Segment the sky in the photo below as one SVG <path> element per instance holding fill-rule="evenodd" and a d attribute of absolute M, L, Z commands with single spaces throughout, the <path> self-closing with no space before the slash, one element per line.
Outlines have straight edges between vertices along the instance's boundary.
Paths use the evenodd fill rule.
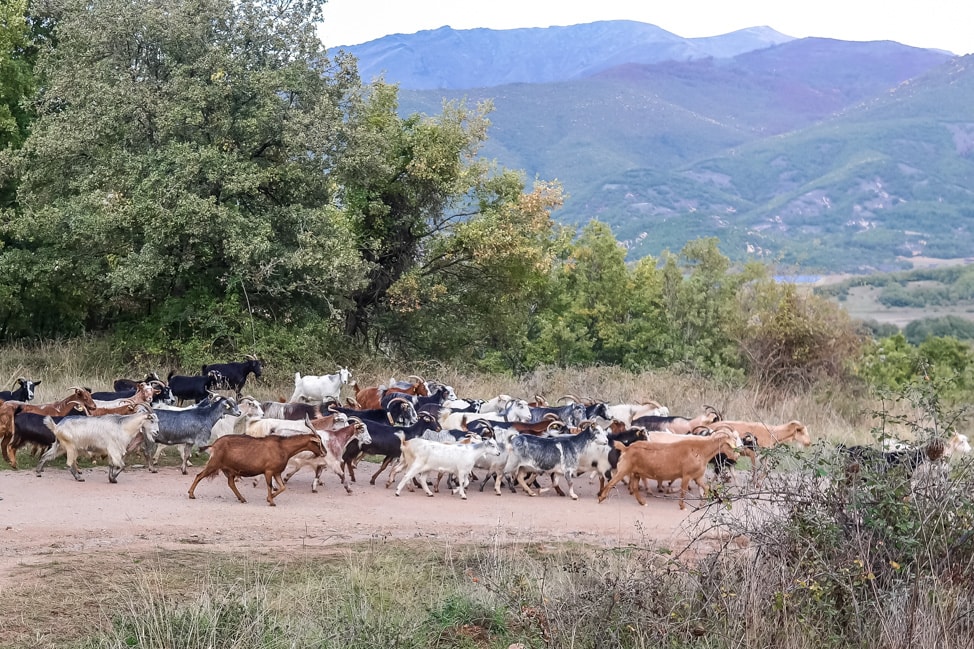
<path fill-rule="evenodd" d="M 395 33 L 409 34 L 447 25 L 455 29 L 489 28 L 500 29 L 570 25 L 606 20 L 626 19 L 652 24 L 683 37 L 713 36 L 753 26 L 767 26 L 795 38 L 812 36 L 854 41 L 891 40 L 918 47 L 936 48 L 962 55 L 974 52 L 974 2 L 965 0 L 519 0 L 327 0 L 323 10 L 325 22 L 319 33 L 327 48 L 359 44 Z"/>

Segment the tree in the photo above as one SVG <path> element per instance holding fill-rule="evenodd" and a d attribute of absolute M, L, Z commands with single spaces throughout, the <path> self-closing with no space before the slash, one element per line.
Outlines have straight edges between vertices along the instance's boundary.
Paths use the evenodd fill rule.
<path fill-rule="evenodd" d="M 524 193 L 521 175 L 508 171 L 494 177 L 485 186 L 484 199 L 476 207 L 479 216 L 451 224 L 449 235 L 429 238 L 416 264 L 389 289 L 387 310 L 382 318 L 382 329 L 390 343 L 403 353 L 415 357 L 471 361 L 489 369 L 522 371 L 531 366 L 525 348 L 540 307 L 547 299 L 554 253 L 568 234 L 551 221 L 550 211 L 562 203 L 560 187 L 538 182 L 530 193 Z"/>
<path fill-rule="evenodd" d="M 686 368 L 712 373 L 739 373 L 740 361 L 733 332 L 737 330 L 741 313 L 736 302 L 738 290 L 754 274 L 750 267 L 743 272 L 731 272 L 730 260 L 719 252 L 717 239 L 712 237 L 689 241 L 678 256 L 665 255 L 662 271 L 663 281 L 662 301 L 664 312 L 673 324 L 670 343 L 672 357 L 671 362 L 682 364 Z"/>
<path fill-rule="evenodd" d="M 166 301 L 181 301 L 187 306 L 238 295 L 246 289 L 256 312 L 292 318 L 295 303 L 318 311 L 340 306 L 347 287 L 361 281 L 364 273 L 350 243 L 354 232 L 336 203 L 335 185 L 327 179 L 345 138 L 343 102 L 364 102 L 352 61 L 327 59 L 313 31 L 321 9 L 315 0 L 207 0 L 160 3 L 149 0 L 65 0 L 58 18 L 58 46 L 46 52 L 41 63 L 46 82 L 33 131 L 17 161 L 22 211 L 3 230 L 12 245 L 0 260 L 0 272 L 7 277 L 30 259 L 31 272 L 16 292 L 19 299 L 5 319 L 5 334 L 28 330 L 45 336 L 105 327 L 119 318 L 139 319 L 158 311 Z"/>
<path fill-rule="evenodd" d="M 766 276 L 748 283 L 740 293 L 741 329 L 739 341 L 749 375 L 765 386 L 788 390 L 803 390 L 820 380 L 832 382 L 850 377 L 854 363 L 862 353 L 864 338 L 851 318 L 836 303 L 802 290 L 792 284 L 779 284 Z"/>
<path fill-rule="evenodd" d="M 247 329 L 247 317 L 293 329 L 311 322 L 327 322 L 336 338 L 346 334 L 381 344 L 400 339 L 397 327 L 402 305 L 417 294 L 409 285 L 448 289 L 452 299 L 467 304 L 466 279 L 489 291 L 521 291 L 546 270 L 544 245 L 553 230 L 548 212 L 560 203 L 560 193 L 543 187 L 527 195 L 519 175 L 476 160 L 477 148 L 486 136 L 488 106 L 447 105 L 440 116 L 398 115 L 396 88 L 380 82 L 363 87 L 351 58 L 329 59 L 315 35 L 321 0 L 61 0 L 56 45 L 41 61 L 46 80 L 32 134 L 11 169 L 19 175 L 22 210 L 3 227 L 12 246 L 0 255 L 0 272 L 15 277 L 0 325 L 4 334 L 61 335 L 127 325 L 163 340 L 234 339 Z M 450 301 L 424 300 L 434 311 Z"/>
<path fill-rule="evenodd" d="M 30 101 L 36 89 L 37 83 L 34 67 L 41 45 L 50 37 L 51 23 L 47 17 L 28 13 L 28 0 L 7 0 L 0 5 L 0 156 L 8 155 L 24 144 L 31 120 Z M 16 187 L 9 174 L 5 174 L 0 163 L 0 210 L 13 207 Z"/>

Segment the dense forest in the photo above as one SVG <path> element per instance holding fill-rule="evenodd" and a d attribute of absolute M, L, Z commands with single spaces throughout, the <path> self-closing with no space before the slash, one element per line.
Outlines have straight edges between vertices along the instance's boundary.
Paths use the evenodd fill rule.
<path fill-rule="evenodd" d="M 820 380 L 859 379 L 891 387 L 935 366 L 951 377 L 970 373 L 971 348 L 950 336 L 931 338 L 927 350 L 904 340 L 902 367 L 874 360 L 901 336 L 878 339 L 846 315 L 834 300 L 775 282 L 768 266 L 731 263 L 714 237 L 692 240 L 682 249 L 632 263 L 608 226 L 595 220 L 577 230 L 555 221 L 565 190 L 555 182 L 528 182 L 521 171 L 502 168 L 478 155 L 489 134 L 491 104 L 446 103 L 436 117 L 398 115 L 397 87 L 380 82 L 362 83 L 352 56 L 332 56 L 315 35 L 324 4 L 318 0 L 177 0 L 13 0 L 0 7 L 0 343 L 101 335 L 127 364 L 152 359 L 193 367 L 205 360 L 257 353 L 280 366 L 307 368 L 360 355 L 469 364 L 485 371 L 521 372 L 543 365 L 615 365 L 634 370 L 668 368 L 787 389 L 804 389 Z"/>

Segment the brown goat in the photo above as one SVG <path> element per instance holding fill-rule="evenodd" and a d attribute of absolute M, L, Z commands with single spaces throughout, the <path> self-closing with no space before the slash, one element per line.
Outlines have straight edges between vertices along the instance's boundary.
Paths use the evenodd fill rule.
<path fill-rule="evenodd" d="M 359 404 L 359 408 L 364 410 L 369 409 L 377 409 L 381 408 L 381 400 L 383 395 L 387 392 L 397 392 L 413 396 L 430 396 L 425 382 L 422 378 L 413 376 L 412 378 L 417 380 L 407 388 L 401 388 L 396 386 L 392 386 L 387 389 L 379 387 L 371 387 L 360 389 L 356 382 L 352 384 L 355 391 L 355 401 Z"/>
<path fill-rule="evenodd" d="M 624 478 L 628 478 L 630 491 L 641 506 L 646 504 L 638 490 L 641 477 L 663 481 L 681 480 L 680 508 L 685 510 L 685 498 L 691 479 L 700 487 L 702 497 L 706 495 L 709 487 L 704 477 L 707 465 L 714 456 L 722 452 L 732 459 L 738 459 L 735 438 L 730 434 L 718 432 L 708 437 L 688 436 L 684 439 L 668 442 L 637 441 L 628 446 L 616 441 L 613 446 L 621 453 L 617 467 L 617 472 L 600 492 L 598 498 L 599 502 L 604 501 L 609 491 Z"/>
<path fill-rule="evenodd" d="M 747 435 L 752 435 L 759 446 L 763 448 L 772 448 L 778 443 L 789 441 L 794 441 L 805 447 L 811 446 L 811 439 L 807 429 L 802 423 L 795 419 L 785 424 L 775 425 L 769 425 L 759 422 L 735 421 L 722 421 L 721 424 L 731 427 L 739 433 L 742 439 Z"/>
<path fill-rule="evenodd" d="M 238 435 L 228 435 L 217 439 L 209 449 L 211 454 L 202 471 L 197 475 L 188 492 L 190 499 L 195 499 L 194 490 L 202 478 L 214 476 L 218 471 L 222 471 L 228 480 L 228 485 L 241 503 L 247 502 L 237 488 L 235 482 L 238 477 L 249 477 L 264 475 L 267 486 L 267 501 L 270 506 L 276 506 L 274 498 L 285 490 L 286 486 L 281 474 L 285 469 L 290 458 L 302 451 L 310 451 L 316 455 L 322 455 L 326 452 L 321 439 L 317 434 L 302 434 L 284 437 L 275 435 L 260 438 Z M 274 480 L 276 480 L 279 488 L 274 490 Z"/>
<path fill-rule="evenodd" d="M 90 392 L 83 388 L 73 387 L 69 395 L 58 401 L 48 404 L 36 404 L 22 403 L 22 408 L 20 412 L 47 415 L 54 417 L 65 416 L 73 410 L 82 410 L 89 412 L 97 407 L 92 398 Z"/>
<path fill-rule="evenodd" d="M 17 468 L 16 461 L 16 450 L 10 447 L 10 443 L 13 438 L 15 430 L 14 419 L 16 414 L 22 406 L 22 402 L 14 401 L 8 401 L 4 402 L 0 402 L 0 455 L 7 459 L 10 464 L 13 468 Z"/>

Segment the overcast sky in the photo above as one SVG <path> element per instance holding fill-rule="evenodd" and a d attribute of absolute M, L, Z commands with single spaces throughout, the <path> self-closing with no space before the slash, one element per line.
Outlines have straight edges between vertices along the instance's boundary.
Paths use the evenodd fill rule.
<path fill-rule="evenodd" d="M 396 33 L 407 34 L 448 25 L 455 29 L 485 28 L 500 29 L 570 25 L 604 20 L 627 19 L 653 24 L 683 37 L 713 36 L 748 27 L 766 25 L 793 37 L 817 36 L 856 41 L 892 40 L 912 46 L 944 49 L 960 55 L 974 52 L 974 2 L 970 0 L 817 0 L 810 2 L 791 0 L 392 0 L 327 0 L 324 9 L 325 23 L 320 33 L 326 47 L 355 45 Z"/>

